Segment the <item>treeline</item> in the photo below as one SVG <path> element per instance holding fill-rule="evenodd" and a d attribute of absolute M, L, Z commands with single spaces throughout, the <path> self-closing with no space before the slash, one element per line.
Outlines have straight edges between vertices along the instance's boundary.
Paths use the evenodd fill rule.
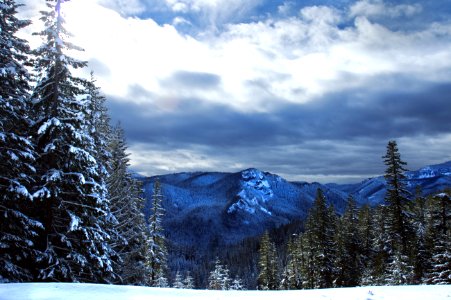
<path fill-rule="evenodd" d="M 303 233 L 291 237 L 285 247 L 286 251 L 280 251 L 268 233 L 264 234 L 260 242 L 258 268 L 259 266 L 258 289 L 305 289 L 343 287 L 366 285 L 442 284 L 451 284 L 451 211 L 450 190 L 424 198 L 419 190 L 413 200 L 405 188 L 403 171 L 405 163 L 401 159 L 396 143 L 392 140 L 387 147 L 387 154 L 383 157 L 387 168 L 385 176 L 388 186 L 385 205 L 374 207 L 364 206 L 358 209 L 352 197 L 348 199 L 348 205 L 343 215 L 338 216 L 333 206 L 328 206 L 324 195 L 320 189 L 308 216 Z"/>
<path fill-rule="evenodd" d="M 99 282 L 144 285 L 167 285 L 166 253 L 160 220 L 163 214 L 159 189 L 155 188 L 152 218 L 146 222 L 143 213 L 144 202 L 140 185 L 129 172 L 124 135 L 120 127 L 111 127 L 105 101 L 93 77 L 85 79 L 73 75 L 73 70 L 85 67 L 87 63 L 68 56 L 68 51 L 80 49 L 70 43 L 61 12 L 61 1 L 46 0 L 47 10 L 42 12 L 43 30 L 34 34 L 42 37 L 43 43 L 39 48 L 31 50 L 26 40 L 17 37 L 17 32 L 31 23 L 16 17 L 19 5 L 12 0 L 3 0 L 0 4 L 0 235 L 0 282 L 47 281 L 80 282 Z"/>

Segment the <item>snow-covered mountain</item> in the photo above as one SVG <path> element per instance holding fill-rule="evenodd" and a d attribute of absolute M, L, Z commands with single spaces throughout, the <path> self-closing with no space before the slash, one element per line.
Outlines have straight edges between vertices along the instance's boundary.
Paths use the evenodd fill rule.
<path fill-rule="evenodd" d="M 248 237 L 260 234 L 265 230 L 285 224 L 297 219 L 304 219 L 314 199 L 318 188 L 322 189 L 328 200 L 340 212 L 345 208 L 348 195 L 353 195 L 359 204 L 368 203 L 372 205 L 384 202 L 385 190 L 385 181 L 383 177 L 370 178 L 360 183 L 343 185 L 300 182 L 289 182 L 277 175 L 251 168 L 235 173 L 205 172 L 181 173 L 159 176 L 164 196 L 164 206 L 167 212 L 164 224 L 170 238 L 178 243 L 187 244 L 197 243 L 201 245 L 208 245 L 213 240 L 220 240 L 226 243 L 234 243 Z M 416 171 L 407 172 L 407 185 L 413 194 L 419 185 L 425 194 L 430 194 L 451 186 L 451 161 L 438 165 L 428 166 Z M 153 183 L 157 177 L 142 178 L 147 199 L 151 198 Z M 145 211 L 149 211 L 150 200 Z"/>
<path fill-rule="evenodd" d="M 213 240 L 219 240 L 227 244 L 239 242 L 245 238 L 262 234 L 264 230 L 274 228 L 305 217 L 314 199 L 318 188 L 322 188 L 329 201 L 340 211 L 344 209 L 347 195 L 345 192 L 316 183 L 295 183 L 289 182 L 277 175 L 254 169 L 249 169 L 236 173 L 182 173 L 159 176 L 164 197 L 164 205 L 166 212 L 164 223 L 169 239 L 176 241 L 180 244 L 195 244 L 208 246 Z M 151 199 L 154 181 L 158 177 L 153 177 L 144 179 L 144 187 L 147 199 Z M 150 200 L 146 208 L 146 214 L 149 210 Z"/>
<path fill-rule="evenodd" d="M 413 196 L 417 187 L 420 187 L 424 195 L 428 195 L 441 190 L 451 187 L 451 160 L 442 164 L 427 166 L 415 171 L 406 172 L 407 181 L 406 184 Z M 360 183 L 343 185 L 331 184 L 327 184 L 328 187 L 342 191 L 347 194 L 352 194 L 360 204 L 368 203 L 372 205 L 383 203 L 386 191 L 386 184 L 384 176 L 377 177 L 368 179 Z"/>
<path fill-rule="evenodd" d="M 385 190 L 385 181 L 383 177 L 372 178 L 357 184 L 340 185 L 299 182 L 289 182 L 277 175 L 255 169 L 249 169 L 234 173 L 206 172 L 182 173 L 158 176 L 164 197 L 163 203 L 166 213 L 163 223 L 171 257 L 172 269 L 191 270 L 202 267 L 202 263 L 215 258 L 207 255 L 216 255 L 221 248 L 238 244 L 247 238 L 257 237 L 266 230 L 304 219 L 315 198 L 317 189 L 322 189 L 328 201 L 339 213 L 345 209 L 348 197 L 351 193 L 360 205 L 367 203 L 374 205 L 384 202 Z M 419 185 L 427 195 L 451 187 L 451 161 L 440 165 L 429 166 L 407 174 L 408 179 L 407 184 L 412 194 Z M 148 178 L 139 178 L 143 181 L 146 200 L 145 214 L 149 216 L 153 186 L 157 176 Z"/>

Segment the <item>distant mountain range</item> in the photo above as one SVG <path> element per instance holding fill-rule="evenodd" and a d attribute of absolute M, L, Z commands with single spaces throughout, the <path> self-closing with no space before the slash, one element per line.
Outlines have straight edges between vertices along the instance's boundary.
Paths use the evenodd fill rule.
<path fill-rule="evenodd" d="M 204 172 L 181 173 L 145 178 L 140 178 L 144 184 L 145 195 L 148 200 L 144 211 L 148 215 L 150 211 L 150 201 L 154 182 L 158 177 L 161 183 L 166 214 L 163 224 L 169 241 L 174 245 L 182 247 L 195 245 L 199 251 L 206 250 L 213 244 L 231 245 L 239 242 L 246 238 L 259 235 L 264 231 L 305 218 L 314 199 L 318 188 L 322 189 L 328 200 L 338 212 L 342 212 L 346 206 L 349 195 L 353 196 L 359 205 L 367 204 L 374 205 L 384 202 L 386 188 L 383 176 L 369 179 L 357 184 L 327 184 L 300 182 L 289 182 L 277 175 L 250 168 L 236 173 Z M 451 161 L 442 164 L 429 166 L 416 171 L 407 172 L 407 185 L 412 194 L 419 185 L 426 195 L 451 187 Z"/>

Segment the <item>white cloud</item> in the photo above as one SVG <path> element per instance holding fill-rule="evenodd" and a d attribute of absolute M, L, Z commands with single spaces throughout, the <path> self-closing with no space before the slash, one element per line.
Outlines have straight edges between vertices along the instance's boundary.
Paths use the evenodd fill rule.
<path fill-rule="evenodd" d="M 139 102 L 151 101 L 158 103 L 171 102 L 170 107 L 178 107 L 177 103 L 187 98 L 198 98 L 208 102 L 222 103 L 244 111 L 265 111 L 276 105 L 280 99 L 293 102 L 310 101 L 320 95 L 368 83 L 367 78 L 385 74 L 406 74 L 438 81 L 450 79 L 447 71 L 451 66 L 451 26 L 447 24 L 434 24 L 422 31 L 410 33 L 392 31 L 381 25 L 371 22 L 364 16 L 356 17 L 354 26 L 343 28 L 338 26 L 343 17 L 342 12 L 323 6 L 305 7 L 300 12 L 300 16 L 276 20 L 228 25 L 224 32 L 216 35 L 207 34 L 198 39 L 182 34 L 172 25 L 160 25 L 150 19 L 146 20 L 126 17 L 91 0 L 78 0 L 65 3 L 64 8 L 68 29 L 75 34 L 75 42 L 87 50 L 82 55 L 83 59 L 96 61 L 96 65 L 105 66 L 110 72 L 99 78 L 98 82 L 106 94 L 127 98 L 132 85 L 141 86 L 155 97 L 151 99 L 135 98 L 128 100 Z M 220 76 L 220 84 L 213 89 L 204 90 L 173 86 L 166 80 L 178 71 L 214 74 Z M 183 0 L 190 8 L 217 7 L 224 2 L 217 0 Z M 242 1 L 227 1 L 232 8 L 238 6 Z M 360 1 L 351 8 L 354 15 L 358 10 L 354 8 L 367 2 Z M 351 74 L 356 80 L 350 81 L 342 74 Z M 383 1 L 372 1 L 373 5 L 383 6 Z M 175 23 L 185 22 L 178 18 Z M 41 26 L 39 21 L 33 26 Z M 172 1 L 174 5 L 181 2 Z"/>
<path fill-rule="evenodd" d="M 99 4 L 114 10 L 121 13 L 123 15 L 136 15 L 141 13 L 145 11 L 145 5 L 139 0 L 99 0 L 98 2 Z"/>
<path fill-rule="evenodd" d="M 360 0 L 350 7 L 350 15 L 355 17 L 355 16 L 378 17 L 389 17 L 394 18 L 402 16 L 406 16 L 408 17 L 420 13 L 422 10 L 422 6 L 419 4 L 401 4 L 399 5 L 387 4 L 382 0 Z"/>

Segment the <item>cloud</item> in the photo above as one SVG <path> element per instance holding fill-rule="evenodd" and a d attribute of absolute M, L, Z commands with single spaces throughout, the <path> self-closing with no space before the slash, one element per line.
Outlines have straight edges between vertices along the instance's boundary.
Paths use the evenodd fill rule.
<path fill-rule="evenodd" d="M 409 17 L 419 13 L 423 10 L 421 5 L 417 3 L 413 4 L 403 4 L 395 5 L 386 3 L 382 0 L 362 0 L 358 1 L 350 7 L 350 15 L 354 17 L 356 16 L 375 17 L 386 17 L 395 18 L 404 16 Z"/>
<path fill-rule="evenodd" d="M 145 5 L 139 0 L 100 0 L 97 2 L 101 5 L 114 10 L 125 16 L 135 15 L 143 13 L 145 10 Z"/>
<path fill-rule="evenodd" d="M 280 174 L 292 180 L 353 181 L 383 173 L 382 157 L 387 140 L 397 139 L 407 162 L 413 161 L 413 169 L 431 162 L 440 162 L 451 158 L 448 154 L 443 157 L 443 149 L 451 143 L 448 121 L 451 105 L 447 96 L 451 93 L 451 84 L 423 86 L 420 94 L 409 88 L 423 83 L 404 81 L 405 88 L 398 92 L 369 91 L 357 89 L 351 92 L 325 95 L 319 99 L 303 104 L 283 104 L 269 113 L 256 113 L 250 114 L 219 105 L 206 105 L 202 100 L 185 99 L 177 110 L 162 113 L 158 108 L 141 104 L 131 105 L 120 100 L 110 101 L 112 115 L 118 117 L 121 111 L 127 110 L 128 114 L 120 117 L 128 135 L 134 169 L 147 174 L 155 174 L 201 170 L 211 171 L 218 170 L 236 171 L 250 166 Z"/>
<path fill-rule="evenodd" d="M 168 87 L 178 86 L 183 88 L 196 89 L 209 89 L 218 87 L 221 81 L 221 79 L 218 75 L 209 73 L 205 73 L 184 71 L 176 71 L 171 77 L 163 82 L 163 86 L 164 85 Z"/>
<path fill-rule="evenodd" d="M 288 14 L 292 2 L 286 2 L 276 14 L 267 13 L 264 17 L 255 9 L 265 1 L 202 1 L 186 0 L 155 2 L 153 14 L 159 11 L 168 16 L 168 22 L 160 22 L 150 17 L 140 19 L 133 14 L 147 15 L 150 1 L 133 2 L 129 8 L 123 8 L 125 1 L 76 0 L 64 4 L 68 29 L 74 33 L 74 42 L 87 50 L 79 56 L 89 61 L 98 78 L 97 82 L 109 99 L 112 118 L 123 122 L 131 148 L 133 168 L 152 174 L 185 170 L 233 170 L 253 166 L 297 179 L 342 180 L 379 174 L 382 170 L 380 161 L 387 139 L 398 139 L 410 158 L 419 164 L 447 157 L 451 143 L 449 124 L 450 106 L 451 50 L 451 25 L 446 18 L 405 29 L 401 25 L 407 19 L 430 13 L 426 4 L 396 4 L 380 1 L 359 1 L 344 7 L 308 6 L 299 9 L 297 14 Z M 385 24 L 386 16 L 401 24 L 397 28 Z M 197 16 L 202 18 L 204 26 L 189 24 Z M 179 26 L 187 26 L 196 31 L 191 34 L 180 31 Z M 428 146 L 415 144 L 419 140 L 428 142 Z M 34 22 L 33 29 L 40 28 L 40 22 Z M 258 15 L 255 21 L 249 16 Z M 329 173 L 336 177 L 324 177 Z"/>

